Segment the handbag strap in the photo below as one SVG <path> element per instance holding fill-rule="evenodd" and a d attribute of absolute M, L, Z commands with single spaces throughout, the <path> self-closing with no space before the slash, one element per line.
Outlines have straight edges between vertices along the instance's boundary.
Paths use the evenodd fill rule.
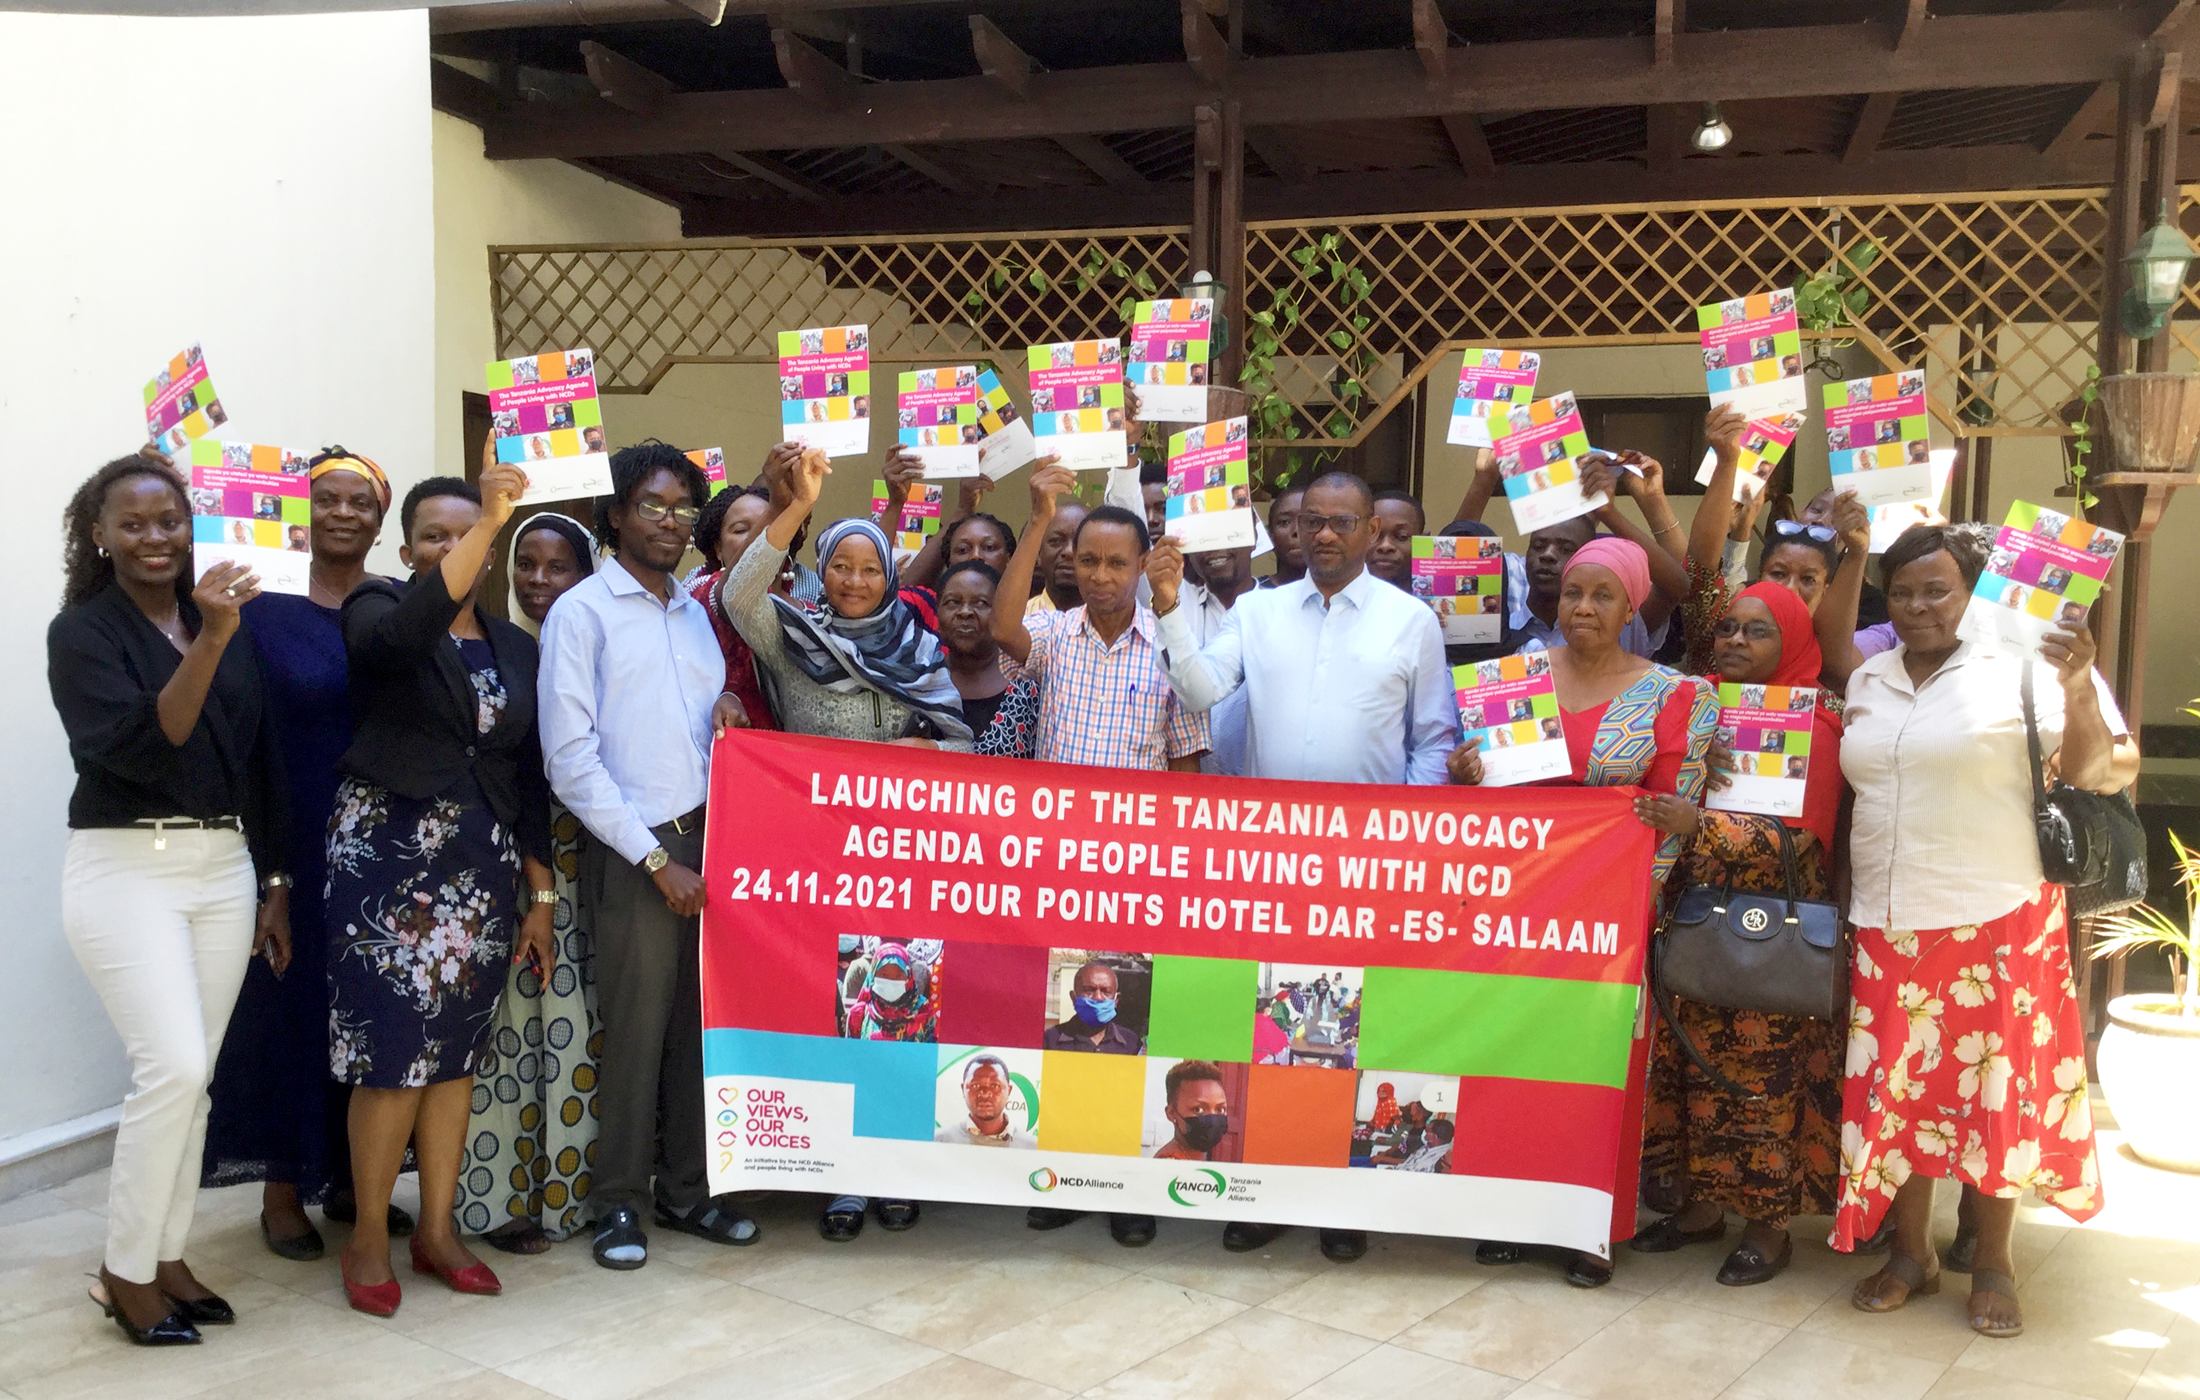
<path fill-rule="evenodd" d="M 2046 794 L 2043 773 L 2042 747 L 2037 726 L 2033 696 L 2033 666 L 2028 658 L 2021 665 L 2020 693 L 2026 732 L 2030 778 L 2035 815 L 2046 810 Z"/>
<path fill-rule="evenodd" d="M 1777 832 L 1785 886 L 1786 906 L 1785 911 L 1786 921 L 1791 924 L 1797 923 L 1799 919 L 1797 907 L 1799 898 L 1797 867 L 1792 833 L 1785 820 L 1773 818 Z"/>
<path fill-rule="evenodd" d="M 1653 964 L 1649 980 L 1654 1005 L 1689 1059 L 1702 1074 L 1724 1091 L 1741 1099 L 1755 1100 L 1766 1096 L 1738 1084 L 1711 1065 L 1681 1025 L 1671 1004 L 1670 996 L 1656 967 L 1656 961 L 1662 957 L 1662 937 L 1652 941 Z"/>

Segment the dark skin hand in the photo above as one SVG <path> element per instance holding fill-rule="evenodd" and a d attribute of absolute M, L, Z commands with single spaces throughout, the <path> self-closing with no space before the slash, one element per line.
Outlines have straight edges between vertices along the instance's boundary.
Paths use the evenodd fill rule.
<path fill-rule="evenodd" d="M 1841 562 L 1824 590 L 1812 618 L 1823 656 L 1822 680 L 1829 688 L 1843 689 L 1854 670 L 1864 659 L 1854 640 L 1869 550 L 1870 521 L 1869 512 L 1857 502 L 1853 493 L 1842 493 L 1837 497 L 1821 493 L 1826 502 L 1825 521 L 1840 532 Z"/>

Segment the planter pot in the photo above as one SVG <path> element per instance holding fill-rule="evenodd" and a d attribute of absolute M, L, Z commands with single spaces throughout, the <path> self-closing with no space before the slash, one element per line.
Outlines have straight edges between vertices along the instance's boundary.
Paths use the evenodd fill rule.
<path fill-rule="evenodd" d="M 2200 437 L 2200 376 L 2172 373 L 2142 373 L 2110 376 L 2100 381 L 2098 402 L 2115 455 L 2117 470 L 2172 472 L 2187 471 Z"/>
<path fill-rule="evenodd" d="M 2135 994 L 2114 999 L 2108 1007 L 2109 1024 L 2099 1040 L 2097 1058 L 2101 1087 L 2135 1155 L 2151 1166 L 2200 1174 L 2200 1016 L 2181 1017 L 2170 998 L 2161 994 Z"/>

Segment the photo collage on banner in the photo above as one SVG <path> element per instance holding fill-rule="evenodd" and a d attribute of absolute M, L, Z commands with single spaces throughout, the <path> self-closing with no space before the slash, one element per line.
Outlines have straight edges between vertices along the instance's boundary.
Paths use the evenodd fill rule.
<path fill-rule="evenodd" d="M 982 475 L 994 480 L 1032 461 L 1036 454 L 1031 433 L 990 366 L 965 365 L 905 371 L 899 375 L 897 406 L 898 441 L 922 459 L 927 479 L 950 479 Z"/>
<path fill-rule="evenodd" d="M 1934 498 L 1923 370 L 1904 371 L 1834 383 L 1824 386 L 1825 426 L 1832 482 L 1837 491 L 1854 493 L 1860 504 L 1870 507 Z"/>
<path fill-rule="evenodd" d="M 1528 533 L 1595 510 L 1609 503 L 1603 492 L 1584 498 L 1579 482 L 1581 459 L 1592 451 L 1573 394 L 1569 392 L 1514 408 L 1500 425 L 1493 420 L 1497 463 L 1518 532 Z"/>
<path fill-rule="evenodd" d="M 173 458 L 180 458 L 191 442 L 227 422 L 227 415 L 213 388 L 202 347 L 196 342 L 172 359 L 143 389 L 148 441 Z"/>
<path fill-rule="evenodd" d="M 2124 541 L 2124 536 L 2060 512 L 2021 501 L 2012 504 L 1957 629 L 1960 638 L 2006 653 L 2036 657 L 2047 634 L 2085 622 Z"/>
<path fill-rule="evenodd" d="M 1128 450 L 1124 411 L 1122 345 L 1117 339 L 1034 345 L 1027 352 L 1035 444 L 1040 455 L 1053 455 L 1073 471 L 1123 468 Z"/>
<path fill-rule="evenodd" d="M 1482 786 L 1501 787 L 1570 775 L 1572 770 L 1557 703 L 1549 656 L 1541 650 L 1453 667 L 1453 682 L 1463 730 L 1463 743 L 1480 748 L 1483 767 Z"/>
<path fill-rule="evenodd" d="M 1236 416 L 1170 435 L 1168 442 L 1168 492 L 1165 505 L 1165 533 L 1188 552 L 1252 546 L 1257 542 L 1249 476 L 1247 418 Z"/>
<path fill-rule="evenodd" d="M 194 578 L 201 578 L 216 565 L 231 561 L 243 563 L 258 575 L 262 592 L 305 595 L 309 592 L 310 542 L 309 452 L 200 437 L 190 442 L 188 478 L 192 514 Z"/>
<path fill-rule="evenodd" d="M 938 482 L 920 482 L 913 486 L 897 522 L 886 522 L 882 517 L 889 498 L 888 484 L 882 479 L 873 479 L 871 513 L 890 534 L 898 564 L 906 565 L 942 527 L 945 488 Z"/>
<path fill-rule="evenodd" d="M 685 455 L 702 470 L 709 485 L 710 492 L 713 496 L 728 483 L 723 450 L 716 446 L 689 451 Z"/>
<path fill-rule="evenodd" d="M 1793 288 L 1784 288 L 1698 307 L 1700 338 L 1709 397 L 1714 407 L 1733 406 L 1753 420 L 1806 411 L 1808 402 Z"/>
<path fill-rule="evenodd" d="M 859 455 L 869 450 L 870 386 L 867 324 L 777 332 L 783 440 L 822 450 L 829 457 Z"/>
<path fill-rule="evenodd" d="M 1800 411 L 1768 419 L 1753 419 L 1747 425 L 1739 445 L 1740 455 L 1733 486 L 1734 500 L 1738 503 L 1750 501 L 1762 492 L 1805 422 L 1806 415 Z M 1716 449 L 1707 448 L 1695 476 L 1696 483 L 1708 485 L 1716 465 Z"/>
<path fill-rule="evenodd" d="M 1512 409 L 1530 403 L 1541 357 L 1533 351 L 1470 348 L 1465 351 L 1446 438 L 1448 444 L 1481 447 L 1493 447 L 1493 430 L 1503 428 L 1503 419 Z"/>
<path fill-rule="evenodd" d="M 1208 299 L 1172 299 L 1136 302 L 1133 311 L 1126 381 L 1136 387 L 1143 421 L 1199 423 L 1207 419 L 1211 337 L 1214 303 Z"/>
<path fill-rule="evenodd" d="M 1429 603 L 1436 613 L 1446 644 L 1494 644 L 1503 638 L 1504 541 L 1497 537 L 1416 536 L 1411 540 L 1410 581 L 1412 595 Z"/>
<path fill-rule="evenodd" d="M 1729 786 L 1709 792 L 1704 805 L 1714 810 L 1794 817 L 1803 815 L 1817 692 L 1816 688 L 1722 683 L 1717 687 L 1720 707 L 1717 735 L 1734 754 L 1735 766 Z"/>
<path fill-rule="evenodd" d="M 525 499 L 529 504 L 580 499 L 609 493 L 612 487 L 592 351 L 584 348 L 491 362 L 485 369 L 497 461 L 521 465 L 529 479 Z"/>

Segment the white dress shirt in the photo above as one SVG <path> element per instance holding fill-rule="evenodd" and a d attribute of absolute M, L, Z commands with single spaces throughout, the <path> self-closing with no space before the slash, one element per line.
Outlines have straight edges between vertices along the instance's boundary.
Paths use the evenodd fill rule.
<path fill-rule="evenodd" d="M 1912 687 L 1902 646 L 1864 660 L 1848 681 L 1840 765 L 1855 794 L 1850 843 L 1852 878 L 1850 920 L 1861 927 L 1926 931 L 1987 923 L 2033 899 L 2043 880 L 2034 825 L 2018 658 L 1963 643 L 1921 687 Z M 2044 758 L 2060 749 L 2064 720 L 2064 691 L 2053 667 L 2033 661 L 2034 707 Z M 2097 670 L 2092 681 L 2111 735 L 2122 736 L 2128 727 Z"/>
<path fill-rule="evenodd" d="M 696 809 L 707 797 L 712 709 L 725 681 L 725 660 L 703 606 L 680 589 L 667 607 L 613 557 L 557 599 L 542 627 L 538 701 L 541 739 L 551 788 L 596 838 L 636 864 L 660 843 L 650 829 Z"/>
<path fill-rule="evenodd" d="M 1460 739 L 1455 695 L 1445 661 L 1440 626 L 1427 604 L 1363 571 L 1326 603 L 1310 578 L 1238 597 L 1212 642 L 1201 649 L 1183 603 L 1159 620 L 1160 637 L 1168 652 L 1170 680 L 1185 705 L 1207 710 L 1242 686 L 1247 692 L 1246 776 L 1340 782 L 1440 784 L 1446 780 L 1445 759 Z"/>

